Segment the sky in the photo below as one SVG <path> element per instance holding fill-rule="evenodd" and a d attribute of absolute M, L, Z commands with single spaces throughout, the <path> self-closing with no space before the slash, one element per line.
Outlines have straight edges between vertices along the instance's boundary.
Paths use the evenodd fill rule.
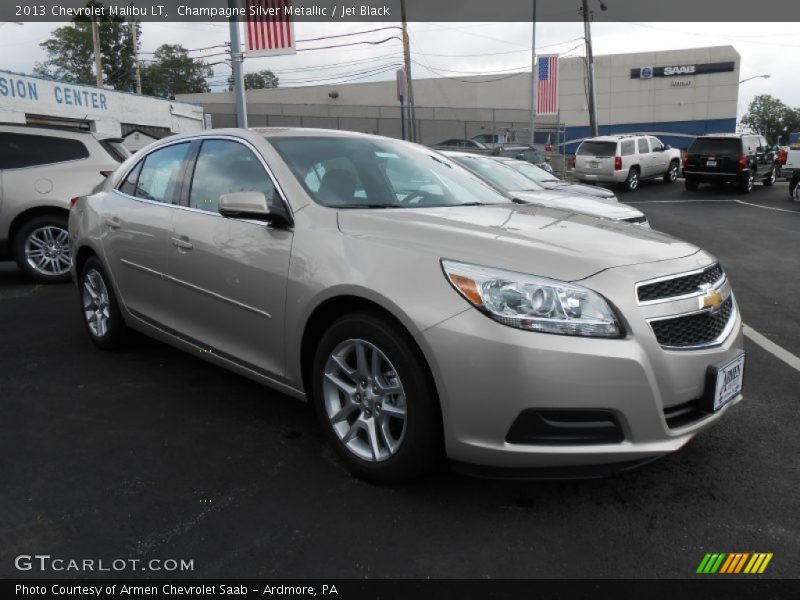
<path fill-rule="evenodd" d="M 751 99 L 758 94 L 771 94 L 793 107 L 800 107 L 800 46 L 796 23 L 677 23 L 638 23 L 594 22 L 592 32 L 595 55 L 677 49 L 730 44 L 742 55 L 741 79 L 768 73 L 769 79 L 756 79 L 740 84 L 739 115 L 743 115 Z M 350 81 L 393 80 L 395 67 L 402 62 L 402 46 L 397 38 L 381 44 L 364 44 L 334 49 L 304 50 L 317 47 L 359 41 L 379 41 L 399 33 L 399 29 L 389 29 L 348 37 L 310 41 L 315 38 L 387 27 L 393 23 L 297 23 L 295 33 L 300 51 L 295 55 L 245 59 L 245 72 L 272 69 L 279 77 L 281 87 Z M 506 73 L 530 69 L 531 23 L 434 23 L 416 22 L 409 25 L 414 78 L 445 76 L 457 77 L 501 72 Z M 163 43 L 179 43 L 190 49 L 210 48 L 191 52 L 194 57 L 207 57 L 208 63 L 219 62 L 214 68 L 213 90 L 223 90 L 231 69 L 218 54 L 225 49 L 217 46 L 230 40 L 227 23 L 142 23 L 142 59 L 150 59 L 154 50 Z M 0 24 L 0 69 L 31 73 L 36 62 L 46 58 L 39 46 L 60 23 Z M 557 53 L 568 56 L 584 56 L 582 22 L 538 23 L 536 30 L 537 53 Z"/>

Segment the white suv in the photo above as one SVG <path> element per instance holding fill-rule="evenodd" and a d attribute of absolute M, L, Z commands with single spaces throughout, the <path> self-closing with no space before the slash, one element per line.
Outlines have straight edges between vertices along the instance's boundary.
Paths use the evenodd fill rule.
<path fill-rule="evenodd" d="M 119 166 L 129 154 L 119 139 L 94 134 L 76 129 L 67 129 L 0 124 L 0 260 L 13 258 L 22 270 L 38 281 L 48 283 L 68 280 L 71 260 L 67 223 L 71 199 L 89 193 Z"/>
<path fill-rule="evenodd" d="M 680 151 L 662 143 L 657 137 L 645 135 L 611 135 L 591 138 L 584 140 L 577 149 L 574 161 L 574 177 L 583 182 L 623 184 L 626 190 L 633 191 L 637 189 L 641 180 L 661 177 L 667 183 L 673 183 L 678 177 L 681 158 Z"/>

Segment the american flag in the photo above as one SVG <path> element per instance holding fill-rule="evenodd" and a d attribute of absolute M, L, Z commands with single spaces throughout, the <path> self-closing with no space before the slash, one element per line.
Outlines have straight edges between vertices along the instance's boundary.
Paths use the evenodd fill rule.
<path fill-rule="evenodd" d="M 252 57 L 291 54 L 295 53 L 294 23 L 291 17 L 287 14 L 290 10 L 291 0 L 244 0 L 246 15 L 247 38 L 248 56 Z"/>
<path fill-rule="evenodd" d="M 538 57 L 538 73 L 536 89 L 537 101 L 537 114 L 542 115 L 552 115 L 558 113 L 558 55 L 545 55 Z"/>

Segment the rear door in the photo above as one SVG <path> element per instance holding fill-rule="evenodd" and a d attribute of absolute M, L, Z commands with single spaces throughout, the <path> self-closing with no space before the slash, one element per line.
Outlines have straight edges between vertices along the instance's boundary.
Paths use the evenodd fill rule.
<path fill-rule="evenodd" d="M 180 195 L 183 174 L 190 143 L 182 142 L 162 147 L 148 154 L 133 167 L 115 190 L 107 195 L 100 206 L 100 222 L 103 249 L 118 291 L 124 304 L 135 316 L 158 325 L 171 327 L 170 287 L 164 278 L 168 253 L 171 247 L 169 242 L 173 217 Z"/>
<path fill-rule="evenodd" d="M 650 145 L 650 160 L 652 167 L 652 171 L 651 176 L 657 176 L 666 173 L 668 167 L 669 159 L 668 153 L 664 151 L 664 144 L 657 138 L 651 136 L 648 138 Z"/>
<path fill-rule="evenodd" d="M 586 140 L 579 147 L 576 152 L 576 171 L 584 174 L 609 175 L 613 175 L 614 171 L 614 165 L 617 148 L 617 141 L 602 141 Z"/>
<path fill-rule="evenodd" d="M 253 148 L 236 139 L 202 139 L 184 200 L 189 205 L 176 211 L 170 236 L 167 278 L 170 282 L 175 328 L 178 332 L 216 352 L 280 377 L 284 371 L 284 319 L 287 278 L 293 234 L 291 230 L 273 228 L 264 222 L 222 217 L 218 212 L 219 197 L 224 194 L 248 191 L 263 192 L 273 210 L 288 211 L 274 181 Z"/>
<path fill-rule="evenodd" d="M 655 167 L 652 162 L 649 143 L 646 137 L 638 137 L 636 141 L 641 177 L 645 178 L 652 176 L 655 171 Z"/>

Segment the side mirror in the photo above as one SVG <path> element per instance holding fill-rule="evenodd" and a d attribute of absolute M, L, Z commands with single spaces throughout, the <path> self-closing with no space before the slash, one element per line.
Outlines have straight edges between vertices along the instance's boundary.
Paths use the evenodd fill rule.
<path fill-rule="evenodd" d="M 667 144 L 662 147 L 663 152 L 664 151 L 666 151 L 672 149 L 671 145 Z"/>
<path fill-rule="evenodd" d="M 288 226 L 288 220 L 285 215 L 271 210 L 263 193 L 250 191 L 227 194 L 219 196 L 218 211 L 223 217 L 259 220 L 271 223 L 276 226 Z"/>

